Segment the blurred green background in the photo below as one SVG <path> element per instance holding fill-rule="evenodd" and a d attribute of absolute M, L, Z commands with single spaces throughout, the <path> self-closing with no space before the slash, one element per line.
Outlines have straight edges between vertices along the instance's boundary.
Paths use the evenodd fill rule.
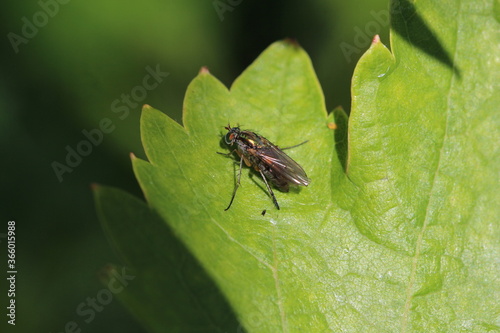
<path fill-rule="evenodd" d="M 3 159 L 1 171 L 0 267 L 6 276 L 6 243 L 7 221 L 16 220 L 17 269 L 16 294 L 16 330 L 20 332 L 63 332 L 68 321 L 76 321 L 83 332 L 141 332 L 145 331 L 116 300 L 111 301 L 87 324 L 76 311 L 78 306 L 103 288 L 98 279 L 99 271 L 109 263 L 120 263 L 108 243 L 97 219 L 90 184 L 97 183 L 119 187 L 139 197 L 142 195 L 131 170 L 129 152 L 145 158 L 140 142 L 139 119 L 142 104 L 150 104 L 180 122 L 184 91 L 201 66 L 205 66 L 227 86 L 272 42 L 288 37 L 297 39 L 310 56 L 324 91 L 328 111 L 341 104 L 348 111 L 350 107 L 350 81 L 355 64 L 369 44 L 372 36 L 380 32 L 383 43 L 388 45 L 388 3 L 384 1 L 250 1 L 246 0 L 198 1 L 191 0 L 126 2 L 114 0 L 88 1 L 43 0 L 2 3 L 0 13 L 3 36 L 0 81 L 0 142 Z M 70 171 L 57 176 L 53 168 L 54 161 L 66 165 L 67 146 L 74 150 L 85 137 L 83 132 L 97 129 L 104 118 L 109 118 L 114 130 L 103 135 L 102 143 L 91 146 L 91 151 Z M 144 77 L 157 67 L 168 75 L 150 90 L 141 89 Z M 134 97 L 128 106 L 121 98 L 132 93 Z M 0 294 L 5 295 L 8 288 L 2 277 Z M 1 327 L 10 329 L 3 310 Z M 2 296 L 1 309 L 7 307 L 7 298 Z"/>

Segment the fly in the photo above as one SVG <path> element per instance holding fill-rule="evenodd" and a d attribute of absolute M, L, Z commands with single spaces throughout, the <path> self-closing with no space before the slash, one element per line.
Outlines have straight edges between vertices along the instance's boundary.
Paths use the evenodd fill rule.
<path fill-rule="evenodd" d="M 239 171 L 236 184 L 233 191 L 232 197 L 226 211 L 231 207 L 240 183 L 240 181 L 243 163 L 249 167 L 253 167 L 262 177 L 275 206 L 279 210 L 280 208 L 276 198 L 269 184 L 269 182 L 282 192 L 289 192 L 289 185 L 296 185 L 307 186 L 310 182 L 305 172 L 301 166 L 286 154 L 281 149 L 259 134 L 228 125 L 225 129 L 229 132 L 224 136 L 225 143 L 234 148 L 229 154 L 219 153 L 223 155 L 230 156 L 235 150 L 240 158 L 239 166 Z M 304 142 L 294 146 L 282 149 L 292 148 L 303 144 Z"/>

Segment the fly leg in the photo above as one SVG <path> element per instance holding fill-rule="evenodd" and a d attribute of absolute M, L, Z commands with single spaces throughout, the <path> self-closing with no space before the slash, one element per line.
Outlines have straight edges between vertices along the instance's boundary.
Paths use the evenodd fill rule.
<path fill-rule="evenodd" d="M 236 149 L 232 150 L 232 151 L 228 153 L 216 152 L 218 154 L 228 157 L 230 157 L 235 150 L 236 152 Z"/>
<path fill-rule="evenodd" d="M 265 183 L 269 193 L 273 200 L 273 202 L 277 209 L 279 210 L 280 208 L 276 198 L 271 188 L 268 183 L 266 178 L 261 170 L 259 170 L 260 173 Z"/>
<path fill-rule="evenodd" d="M 236 194 L 236 192 L 240 184 L 240 180 L 242 171 L 243 161 L 243 157 L 241 157 L 240 162 L 240 166 L 237 181 L 234 188 L 233 192 L 232 197 L 228 206 L 225 210 L 226 212 L 230 208 L 232 204 Z"/>

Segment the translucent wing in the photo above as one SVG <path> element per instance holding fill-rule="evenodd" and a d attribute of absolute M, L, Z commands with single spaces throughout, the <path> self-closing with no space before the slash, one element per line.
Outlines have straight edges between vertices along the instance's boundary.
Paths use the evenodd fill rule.
<path fill-rule="evenodd" d="M 275 174 L 280 176 L 292 184 L 297 185 L 302 185 L 307 186 L 310 182 L 305 172 L 300 165 L 273 144 L 269 144 L 268 146 L 257 148 L 259 157 Z"/>

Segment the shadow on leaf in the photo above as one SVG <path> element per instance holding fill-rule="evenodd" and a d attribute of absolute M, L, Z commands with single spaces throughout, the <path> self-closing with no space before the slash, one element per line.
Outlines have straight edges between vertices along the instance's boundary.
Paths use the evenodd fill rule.
<path fill-rule="evenodd" d="M 443 47 L 441 43 L 437 38 L 434 33 L 418 13 L 414 5 L 409 0 L 393 0 L 391 3 L 391 25 L 393 30 L 399 35 L 411 44 L 450 68 L 459 77 L 461 76 L 460 69 L 456 67 L 450 55 Z"/>
<path fill-rule="evenodd" d="M 113 268 L 113 270 L 129 272 L 131 279 L 116 295 L 136 318 L 151 332 L 191 331 L 216 332 L 234 331 L 241 329 L 235 315 L 223 295 L 198 262 L 175 236 L 163 220 L 142 201 L 123 191 L 107 187 L 94 186 L 95 201 L 102 226 L 110 242 L 125 263 L 124 268 Z"/>

